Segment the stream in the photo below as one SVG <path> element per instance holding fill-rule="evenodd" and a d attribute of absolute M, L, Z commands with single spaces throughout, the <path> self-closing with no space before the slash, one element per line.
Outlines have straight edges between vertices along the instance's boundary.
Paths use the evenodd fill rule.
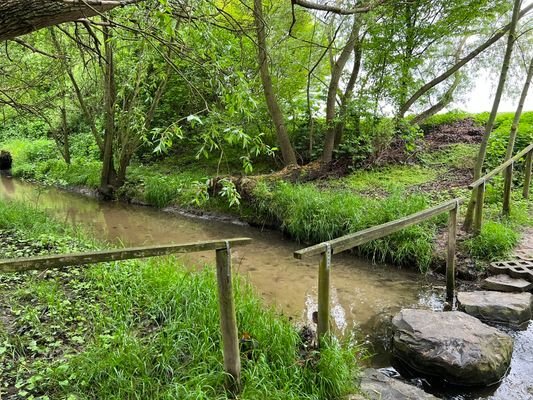
<path fill-rule="evenodd" d="M 266 303 L 302 324 L 312 324 L 312 313 L 317 310 L 318 257 L 300 261 L 293 258 L 293 252 L 305 246 L 284 237 L 280 232 L 256 228 L 236 221 L 231 222 L 187 216 L 174 212 L 165 212 L 152 208 L 116 202 L 102 202 L 80 194 L 21 181 L 0 175 L 0 200 L 5 201 L 12 199 L 30 202 L 66 224 L 88 230 L 98 238 L 129 246 L 157 244 L 185 243 L 204 240 L 246 237 L 253 239 L 252 245 L 232 249 L 233 268 L 236 273 L 246 277 Z M 331 281 L 332 313 L 337 331 L 345 335 L 353 331 L 365 336 L 375 353 L 371 363 L 375 367 L 386 367 L 390 365 L 387 340 L 390 330 L 386 322 L 403 307 L 441 308 L 444 295 L 443 282 L 437 282 L 418 273 L 384 265 L 376 265 L 348 254 L 333 257 Z M 498 387 L 470 393 L 458 392 L 435 393 L 445 398 L 458 400 L 479 398 L 514 400 L 533 399 L 533 369 L 533 323 L 528 330 L 512 334 L 516 341 L 511 371 Z M 189 265 L 214 264 L 214 252 L 203 252 L 181 256 Z"/>

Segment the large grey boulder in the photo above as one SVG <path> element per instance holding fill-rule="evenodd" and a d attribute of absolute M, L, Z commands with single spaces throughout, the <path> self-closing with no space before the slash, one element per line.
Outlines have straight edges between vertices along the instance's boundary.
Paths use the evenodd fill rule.
<path fill-rule="evenodd" d="M 515 326 L 522 326 L 532 318 L 532 309 L 533 295 L 529 293 L 509 293 L 490 291 L 476 291 L 472 292 L 461 292 L 457 293 L 458 309 L 483 321 L 491 323 L 498 323 Z"/>
<path fill-rule="evenodd" d="M 393 342 L 393 355 L 407 366 L 422 375 L 436 377 L 453 384 L 466 386 L 489 385 L 500 381 L 506 373 L 510 364 L 513 348 L 513 341 L 510 336 L 498 330 L 483 323 L 477 319 L 464 313 L 456 311 L 450 312 L 437 312 L 415 309 L 404 309 L 393 318 L 394 337 Z"/>
<path fill-rule="evenodd" d="M 373 369 L 367 369 L 362 372 L 361 390 L 366 399 L 373 400 L 438 400 L 438 398 L 430 394 L 415 386 L 408 384 L 397 379 L 392 378 L 377 370 Z"/>

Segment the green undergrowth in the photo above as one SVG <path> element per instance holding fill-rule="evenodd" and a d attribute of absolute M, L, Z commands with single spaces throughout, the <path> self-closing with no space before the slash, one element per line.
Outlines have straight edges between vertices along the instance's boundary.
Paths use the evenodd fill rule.
<path fill-rule="evenodd" d="M 357 171 L 344 178 L 337 181 L 341 186 L 358 191 L 372 191 L 376 190 L 395 191 L 401 190 L 411 186 L 425 183 L 433 181 L 437 178 L 439 170 L 432 168 L 427 168 L 417 165 L 398 165 L 394 166 L 390 166 L 368 170 Z"/>
<path fill-rule="evenodd" d="M 311 184 L 301 185 L 282 183 L 271 185 L 261 182 L 254 190 L 255 204 L 258 212 L 268 219 L 274 220 L 281 225 L 282 229 L 297 240 L 306 243 L 318 243 L 390 221 L 423 210 L 430 205 L 428 198 L 420 194 L 407 194 L 401 191 L 395 192 L 388 197 L 375 199 L 355 194 L 349 191 L 322 191 Z M 359 251 L 379 262 L 387 261 L 397 264 L 418 268 L 422 271 L 426 271 L 434 260 L 433 243 L 437 229 L 446 219 L 442 216 L 362 246 Z"/>
<path fill-rule="evenodd" d="M 0 393 L 15 398 L 54 399 L 228 399 L 225 391 L 215 274 L 212 267 L 206 266 L 198 270 L 187 269 L 179 259 L 167 257 L 146 260 L 98 264 L 90 267 L 32 273 L 0 274 Z M 363 351 L 352 339 L 329 341 L 320 355 L 312 351 L 301 352 L 302 342 L 295 327 L 271 309 L 266 309 L 248 284 L 236 277 L 234 284 L 239 332 L 252 338 L 254 346 L 241 348 L 243 389 L 239 399 L 334 399 L 353 391 L 359 358 Z M 10 250 L 0 255 L 6 257 L 95 248 L 96 244 L 79 233 L 69 231 L 38 210 L 23 204 L 0 202 L 0 242 L 9 244 Z"/>
<path fill-rule="evenodd" d="M 522 199 L 521 188 L 516 189 L 513 193 L 511 203 L 511 212 L 508 218 L 502 215 L 502 207 L 503 180 L 499 175 L 492 183 L 487 186 L 483 212 L 484 222 L 480 234 L 466 240 L 462 244 L 463 248 L 475 259 L 483 261 L 489 261 L 500 260 L 510 256 L 513 250 L 519 243 L 521 236 L 521 231 L 527 227 L 533 227 L 533 206 L 530 201 Z"/>
<path fill-rule="evenodd" d="M 473 169 L 478 151 L 479 145 L 458 143 L 449 145 L 438 151 L 424 153 L 419 156 L 422 164 L 429 168 L 444 167 L 458 169 Z"/>
<path fill-rule="evenodd" d="M 205 170 L 188 168 L 182 169 L 168 163 L 162 162 L 148 165 L 136 164 L 129 167 L 126 184 L 117 192 L 119 197 L 129 200 L 134 199 L 158 208 L 162 208 L 172 205 L 201 207 L 219 210 L 228 211 L 228 205 L 208 193 L 207 188 L 208 177 L 214 175 L 216 171 L 210 167 Z M 96 189 L 99 185 L 102 163 L 92 157 L 84 155 L 82 151 L 74 152 L 70 165 L 64 161 L 52 140 L 46 139 L 29 140 L 17 138 L 0 143 L 0 148 L 9 151 L 13 157 L 12 175 L 24 179 L 35 180 L 45 184 L 63 187 L 81 186 Z"/>

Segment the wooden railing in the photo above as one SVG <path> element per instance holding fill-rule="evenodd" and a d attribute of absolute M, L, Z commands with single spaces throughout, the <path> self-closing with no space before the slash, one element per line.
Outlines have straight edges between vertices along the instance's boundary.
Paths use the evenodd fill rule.
<path fill-rule="evenodd" d="M 478 188 L 475 206 L 473 228 L 474 233 L 478 234 L 481 230 L 483 219 L 483 208 L 486 183 L 500 173 L 505 170 L 505 175 L 503 199 L 503 214 L 508 216 L 510 213 L 510 208 L 513 172 L 514 163 L 526 155 L 525 172 L 525 176 L 523 188 L 523 196 L 526 200 L 529 196 L 529 191 L 531 180 L 532 167 L 533 149 L 533 143 L 514 156 L 483 176 L 470 184 L 467 188 L 472 189 Z"/>
<path fill-rule="evenodd" d="M 457 217 L 461 200 L 455 199 L 400 219 L 353 233 L 294 252 L 294 257 L 298 259 L 317 255 L 321 256 L 319 267 L 318 286 L 318 326 L 317 330 L 319 341 L 329 332 L 330 310 L 330 286 L 331 256 L 386 236 L 408 227 L 435 217 L 448 211 L 448 237 L 446 271 L 446 300 L 452 304 L 455 290 L 455 256 L 457 225 Z"/>
<path fill-rule="evenodd" d="M 211 250 L 216 250 L 216 269 L 224 363 L 224 368 L 229 377 L 228 388 L 234 395 L 240 391 L 241 364 L 240 359 L 238 331 L 237 327 L 231 275 L 231 246 L 248 245 L 252 240 L 248 238 L 236 238 L 219 240 L 198 242 L 186 244 L 165 245 L 106 250 L 93 252 L 42 256 L 23 258 L 0 260 L 0 273 L 14 273 L 26 271 L 75 266 L 104 262 L 125 260 L 167 255 L 181 253 L 187 253 Z"/>

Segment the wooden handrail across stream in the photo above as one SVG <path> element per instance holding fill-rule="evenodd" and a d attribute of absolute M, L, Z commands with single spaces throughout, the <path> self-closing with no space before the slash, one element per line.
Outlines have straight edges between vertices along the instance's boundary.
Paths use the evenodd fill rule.
<path fill-rule="evenodd" d="M 446 275 L 446 298 L 448 302 L 453 302 L 455 287 L 455 255 L 457 228 L 457 218 L 461 199 L 457 198 L 433 207 L 384 224 L 369 228 L 293 252 L 296 259 L 313 256 L 322 255 L 319 266 L 318 289 L 318 331 L 319 342 L 329 331 L 330 309 L 330 284 L 331 256 L 383 237 L 437 216 L 448 211 L 448 233 Z"/>
<path fill-rule="evenodd" d="M 510 208 L 513 171 L 514 163 L 526 155 L 525 172 L 524 182 L 522 195 L 524 199 L 528 199 L 531 181 L 533 154 L 533 143 L 532 143 L 514 156 L 501 164 L 497 167 L 475 181 L 468 186 L 469 189 L 477 189 L 476 202 L 474 212 L 474 220 L 473 229 L 474 233 L 479 234 L 481 230 L 483 215 L 483 206 L 486 183 L 500 173 L 505 170 L 505 178 L 503 198 L 503 214 L 507 216 L 510 214 Z"/>
<path fill-rule="evenodd" d="M 231 270 L 231 247 L 250 244 L 252 240 L 248 238 L 234 238 L 228 239 L 205 241 L 183 244 L 161 245 L 106 250 L 80 253 L 40 256 L 23 258 L 0 260 L 0 273 L 14 273 L 35 270 L 39 271 L 48 269 L 99 263 L 168 255 L 172 254 L 197 252 L 211 250 L 216 250 L 216 270 L 224 362 L 224 368 L 229 377 L 228 386 L 229 391 L 236 394 L 240 391 L 241 364 L 240 360 L 239 341 L 232 285 Z"/>

